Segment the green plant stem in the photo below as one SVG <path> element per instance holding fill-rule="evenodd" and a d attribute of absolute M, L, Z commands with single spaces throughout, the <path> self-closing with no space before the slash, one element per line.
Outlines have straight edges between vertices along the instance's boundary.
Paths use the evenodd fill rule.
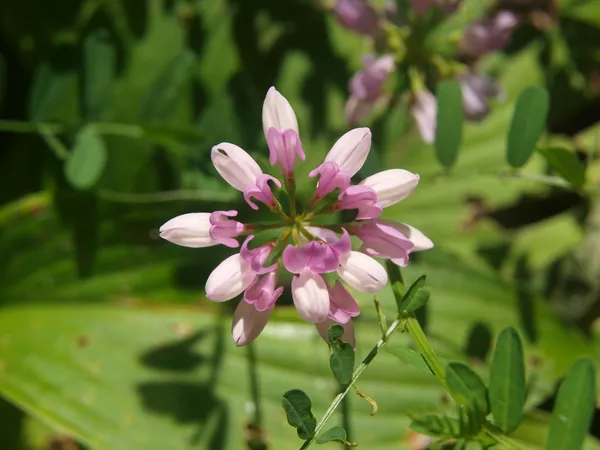
<path fill-rule="evenodd" d="M 431 346 L 422 328 L 418 321 L 414 315 L 409 315 L 411 316 L 405 317 L 405 321 L 407 329 L 413 338 L 420 352 L 435 376 L 442 384 L 447 391 L 451 394 L 447 386 L 445 376 L 445 370 L 443 365 Z"/>
<path fill-rule="evenodd" d="M 326 411 L 317 424 L 312 438 L 304 442 L 300 449 L 300 450 L 304 450 L 312 445 L 328 421 L 342 401 L 350 391 L 361 375 L 378 353 L 385 347 L 391 336 L 396 330 L 403 319 L 396 319 L 391 325 L 383 337 L 377 343 L 354 371 L 351 379 L 346 389 L 336 396 Z"/>
<path fill-rule="evenodd" d="M 262 419 L 262 413 L 260 399 L 260 393 L 256 357 L 253 344 L 250 344 L 246 346 L 249 372 L 250 390 L 252 401 L 254 405 L 254 416 L 251 424 L 257 429 L 261 429 Z"/>

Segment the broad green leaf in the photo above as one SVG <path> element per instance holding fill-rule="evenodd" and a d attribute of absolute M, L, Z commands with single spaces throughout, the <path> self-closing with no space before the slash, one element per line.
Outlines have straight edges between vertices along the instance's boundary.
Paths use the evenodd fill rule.
<path fill-rule="evenodd" d="M 503 329 L 498 338 L 490 370 L 489 393 L 490 404 L 494 419 L 494 423 L 506 433 L 510 433 L 517 429 L 522 419 L 526 396 L 525 362 L 522 342 L 518 333 L 513 327 Z"/>
<path fill-rule="evenodd" d="M 522 92 L 517 101 L 514 111 L 507 139 L 506 157 L 509 164 L 516 168 L 522 167 L 529 159 L 535 149 L 536 144 L 545 129 L 549 108 L 549 95 L 545 88 L 538 86 L 530 86 Z"/>
<path fill-rule="evenodd" d="M 448 387 L 452 393 L 458 397 L 458 402 L 470 408 L 473 404 L 477 409 L 485 414 L 489 412 L 488 394 L 486 386 L 479 376 L 474 371 L 464 364 L 456 362 L 450 362 L 446 368 L 446 380 Z"/>
<path fill-rule="evenodd" d="M 29 117 L 32 121 L 39 122 L 48 120 L 52 118 L 52 114 L 61 102 L 71 83 L 72 74 L 58 70 L 48 62 L 42 62 L 35 70 L 29 96 L 29 106 L 28 104 Z"/>
<path fill-rule="evenodd" d="M 230 341 L 230 318 L 207 313 L 213 303 L 198 297 L 205 278 L 218 261 L 230 254 L 224 246 L 207 249 L 211 258 L 197 258 L 199 253 L 147 239 L 148 232 L 174 215 L 171 203 L 126 207 L 136 220 L 127 231 L 102 225 L 94 277 L 83 280 L 78 278 L 69 244 L 69 235 L 56 219 L 47 195 L 37 194 L 0 210 L 0 261 L 6 269 L 1 273 L 0 300 L 4 305 L 0 320 L 0 342 L 4 345 L 0 354 L 0 394 L 51 426 L 76 437 L 93 448 L 162 450 L 166 448 L 246 450 L 243 425 L 254 418 L 242 405 L 250 400 L 246 354 Z M 256 344 L 262 411 L 270 446 L 286 450 L 295 437 L 281 409 L 281 394 L 296 387 L 312 394 L 315 416 L 325 411 L 339 388 L 329 369 L 326 346 L 312 326 L 299 321 L 293 306 L 279 305 Z M 482 268 L 437 248 L 405 268 L 407 279 L 416 279 L 421 273 L 428 273 L 428 287 L 439 300 L 428 305 L 431 320 L 443 340 L 431 336 L 432 344 L 442 358 L 455 360 L 464 357 L 460 351 L 471 326 L 483 317 L 493 330 L 519 322 L 517 311 L 507 306 L 515 294 L 511 285 Z M 359 379 L 359 388 L 377 400 L 380 409 L 374 421 L 363 402 L 351 400 L 352 436 L 362 447 L 391 450 L 407 445 L 408 413 L 437 410 L 442 390 L 438 381 L 402 364 L 397 358 L 382 351 Z M 591 352 L 591 348 L 579 332 L 561 325 L 538 298 L 533 298 L 538 334 L 536 349 L 548 371 L 549 382 L 579 355 Z M 357 357 L 362 358 L 381 336 L 374 308 L 364 308 L 357 326 Z M 527 419 L 512 436 L 526 449 L 542 450 L 548 421 L 546 417 Z M 385 310 L 394 311 L 394 297 L 389 287 L 377 295 Z M 397 332 L 391 343 L 408 346 L 410 337 Z M 153 384 L 149 394 L 139 394 L 138 385 Z M 365 305 L 372 303 L 371 295 L 360 295 L 358 301 Z M 209 442 L 225 434 L 220 448 Z M 75 344 L 80 336 L 88 347 L 80 348 Z M 174 306 L 174 302 L 187 302 L 194 307 Z M 599 449 L 594 440 L 586 448 Z M 122 308 L 116 304 L 141 306 Z"/>
<path fill-rule="evenodd" d="M 435 142 L 436 156 L 438 160 L 444 167 L 449 168 L 455 164 L 461 146 L 464 117 L 461 88 L 457 80 L 446 80 L 439 83 L 437 87 L 437 110 L 436 123 Z"/>
<path fill-rule="evenodd" d="M 94 186 L 101 176 L 107 162 L 107 150 L 103 140 L 92 127 L 85 127 L 78 132 L 75 138 L 74 148 L 69 155 L 65 165 L 65 175 L 70 184 L 77 189 L 88 189 Z"/>
<path fill-rule="evenodd" d="M 579 188 L 583 186 L 585 182 L 585 167 L 581 161 L 580 162 L 575 153 L 559 147 L 553 147 L 549 148 L 540 148 L 538 150 L 546 160 L 552 169 L 575 187 Z"/>
<path fill-rule="evenodd" d="M 397 345 L 392 345 L 388 344 L 386 347 L 386 351 L 391 354 L 395 356 L 405 363 L 419 370 L 428 374 L 433 375 L 433 374 L 427 363 L 423 358 L 420 353 L 417 352 L 408 348 Z"/>
<path fill-rule="evenodd" d="M 322 444 L 330 442 L 339 442 L 346 445 L 350 447 L 354 447 L 356 445 L 347 441 L 347 433 L 343 428 L 339 426 L 335 426 L 327 430 L 321 434 L 319 436 L 316 440 L 316 444 Z"/>
<path fill-rule="evenodd" d="M 589 358 L 579 358 L 569 370 L 559 389 L 552 415 L 546 448 L 548 450 L 568 450 L 581 448 L 590 426 L 595 411 L 596 393 L 595 381 L 596 373 L 594 361 Z"/>
<path fill-rule="evenodd" d="M 83 59 L 82 57 L 83 70 L 82 89 L 84 114 L 88 120 L 98 120 L 101 116 L 109 102 L 110 98 L 112 82 L 115 76 L 117 57 L 115 45 L 111 38 L 110 32 L 105 29 L 98 29 L 93 31 L 85 37 L 83 44 Z"/>
<path fill-rule="evenodd" d="M 345 386 L 350 382 L 353 373 L 355 360 L 355 352 L 352 346 L 348 343 L 340 341 L 344 334 L 344 330 L 342 326 L 338 324 L 331 325 L 327 332 L 328 342 L 331 350 L 330 363 L 330 367 L 335 377 L 340 384 L 340 385 Z"/>
<path fill-rule="evenodd" d="M 171 116 L 186 86 L 190 79 L 195 59 L 195 53 L 189 50 L 184 50 L 169 61 L 161 72 L 157 76 L 150 90 L 147 94 L 143 101 L 140 113 L 140 117 L 143 121 L 147 121 L 155 119 L 167 119 Z"/>
<path fill-rule="evenodd" d="M 297 429 L 298 436 L 304 440 L 310 439 L 314 434 L 316 426 L 316 420 L 311 410 L 312 404 L 308 395 L 301 390 L 297 389 L 293 389 L 285 393 L 283 396 L 282 404 L 286 412 L 288 423 Z"/>
<path fill-rule="evenodd" d="M 404 295 L 400 297 L 396 291 L 394 291 L 394 294 L 396 301 L 398 313 L 401 314 L 405 312 L 408 305 L 412 303 L 414 298 L 424 285 L 426 280 L 426 275 L 421 275 L 408 289 Z"/>

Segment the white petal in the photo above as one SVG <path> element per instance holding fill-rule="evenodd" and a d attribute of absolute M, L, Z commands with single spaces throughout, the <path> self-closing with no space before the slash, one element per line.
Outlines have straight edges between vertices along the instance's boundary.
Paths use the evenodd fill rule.
<path fill-rule="evenodd" d="M 242 259 L 239 253 L 231 256 L 224 260 L 213 270 L 208 279 L 205 286 L 206 297 L 213 301 L 220 302 L 229 300 L 241 294 L 252 282 L 256 278 L 256 273 L 250 267 L 249 263 Z"/>
<path fill-rule="evenodd" d="M 256 161 L 245 151 L 238 146 L 230 143 L 220 143 L 212 148 L 211 155 L 213 164 L 223 179 L 235 188 L 243 192 L 246 187 L 255 186 L 257 177 L 262 174 L 262 170 Z"/>
<path fill-rule="evenodd" d="M 300 316 L 305 320 L 312 323 L 316 323 L 324 321 L 328 315 L 330 306 L 329 301 L 329 295 L 326 284 L 321 276 L 312 272 L 308 269 L 304 269 L 299 275 L 294 277 L 291 285 L 293 300 L 296 308 Z"/>
<path fill-rule="evenodd" d="M 219 244 L 210 237 L 209 230 L 211 225 L 209 221 L 211 213 L 188 213 L 176 217 L 170 220 L 159 228 L 160 237 L 178 245 L 188 247 L 197 248 L 213 246 Z"/>
<path fill-rule="evenodd" d="M 433 242 L 419 230 L 407 224 L 398 222 L 389 221 L 385 221 L 386 223 L 389 222 L 399 231 L 407 237 L 414 245 L 413 251 L 418 251 L 427 250 L 433 248 L 434 246 Z"/>
<path fill-rule="evenodd" d="M 371 133 L 369 128 L 356 128 L 346 133 L 335 143 L 326 157 L 324 161 L 331 161 L 337 163 L 339 167 L 351 176 L 354 176 L 364 164 L 368 156 L 371 144 Z"/>
<path fill-rule="evenodd" d="M 293 109 L 285 97 L 278 92 L 275 87 L 271 87 L 268 91 L 263 104 L 262 116 L 265 139 L 267 138 L 269 128 L 273 127 L 283 130 L 292 129 L 299 133 L 298 124 L 296 116 Z"/>
<path fill-rule="evenodd" d="M 339 240 L 339 236 L 333 231 L 325 228 L 317 227 L 304 227 L 308 232 L 320 239 L 328 243 L 333 243 Z M 305 236 L 301 235 L 300 237 L 303 242 L 308 242 Z"/>
<path fill-rule="evenodd" d="M 360 184 L 368 186 L 374 189 L 377 194 L 377 199 L 381 206 L 385 208 L 398 202 L 409 196 L 417 185 L 419 181 L 419 176 L 403 169 L 390 169 L 375 174 L 363 180 Z"/>
<path fill-rule="evenodd" d="M 376 293 L 384 287 L 388 280 L 387 273 L 383 266 L 370 256 L 356 251 L 351 251 L 349 256 L 345 263 L 338 268 L 337 273 L 342 279 L 352 287 L 362 292 L 371 293 Z"/>
<path fill-rule="evenodd" d="M 273 308 L 270 308 L 264 311 L 257 311 L 254 306 L 242 300 L 236 308 L 232 322 L 232 337 L 236 346 L 243 346 L 252 342 L 262 331 L 266 325 L 271 315 Z"/>
<path fill-rule="evenodd" d="M 342 340 L 352 345 L 353 348 L 356 349 L 355 331 L 353 321 L 349 320 L 346 324 L 340 324 L 344 329 L 344 334 Z M 319 333 L 323 339 L 327 342 L 327 334 L 328 328 L 332 325 L 338 323 L 330 319 L 328 319 L 323 322 L 317 323 L 315 325 Z"/>

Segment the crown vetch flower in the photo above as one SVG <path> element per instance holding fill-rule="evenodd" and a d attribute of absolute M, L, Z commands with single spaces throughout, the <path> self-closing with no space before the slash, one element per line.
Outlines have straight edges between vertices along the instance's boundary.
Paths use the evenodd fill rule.
<path fill-rule="evenodd" d="M 183 214 L 168 221 L 160 228 L 160 236 L 182 247 L 206 247 L 220 244 L 232 248 L 240 247 L 239 237 L 245 237 L 240 250 L 217 265 L 206 281 L 205 290 L 207 298 L 216 302 L 223 302 L 241 296 L 232 320 L 232 338 L 237 346 L 248 345 L 262 332 L 285 288 L 281 281 L 284 270 L 293 276 L 289 287 L 298 313 L 307 322 L 313 323 L 323 337 L 332 323 L 340 323 L 345 329 L 344 339 L 355 346 L 355 337 L 352 319 L 360 314 L 360 307 L 343 283 L 361 292 L 376 293 L 387 283 L 387 272 L 375 258 L 388 258 L 400 265 L 406 265 L 410 252 L 430 248 L 434 245 L 423 233 L 406 224 L 378 219 L 384 208 L 400 201 L 410 195 L 418 183 L 419 176 L 403 169 L 390 169 L 368 177 L 359 184 L 353 186 L 351 179 L 363 166 L 368 156 L 371 143 L 371 131 L 367 128 L 352 129 L 337 140 L 321 165 L 310 172 L 310 177 L 318 179 L 314 196 L 300 215 L 296 211 L 294 169 L 297 159 L 304 160 L 304 150 L 301 143 L 296 116 L 288 101 L 274 88 L 270 88 L 263 104 L 263 128 L 270 154 L 270 163 L 281 167 L 283 181 L 264 173 L 256 161 L 243 149 L 231 143 L 221 143 L 212 148 L 211 156 L 215 168 L 227 183 L 242 193 L 251 209 L 260 209 L 258 201 L 279 217 L 279 222 L 263 224 L 236 220 L 239 212 L 235 210 Z M 311 222 L 313 217 L 344 209 L 358 210 L 355 220 L 348 223 L 314 226 Z M 266 240 L 258 236 L 262 231 L 275 228 L 283 229 L 278 238 Z M 353 251 L 350 233 L 363 241 L 359 251 Z M 288 195 L 289 211 L 284 213 L 278 195 Z M 327 195 L 336 190 L 340 192 L 336 197 Z"/>

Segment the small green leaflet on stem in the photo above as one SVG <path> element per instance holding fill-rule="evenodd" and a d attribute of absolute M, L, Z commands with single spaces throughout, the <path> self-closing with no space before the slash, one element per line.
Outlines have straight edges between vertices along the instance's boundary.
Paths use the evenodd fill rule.
<path fill-rule="evenodd" d="M 341 341 L 344 331 L 342 326 L 338 324 L 333 324 L 328 328 L 327 337 L 331 352 L 330 361 L 330 367 L 337 381 L 345 388 L 350 382 L 354 368 L 355 358 L 355 353 L 351 344 Z"/>
<path fill-rule="evenodd" d="M 342 427 L 336 426 L 327 430 L 320 435 L 316 440 L 316 444 L 322 444 L 330 442 L 339 442 L 349 447 L 356 447 L 357 445 L 356 443 L 348 441 L 346 431 Z"/>
<path fill-rule="evenodd" d="M 299 438 L 306 440 L 311 439 L 314 435 L 316 427 L 316 420 L 311 410 L 312 404 L 310 399 L 306 393 L 298 389 L 294 389 L 286 392 L 283 396 L 282 405 L 286 412 L 288 423 L 292 426 L 296 428 Z"/>

